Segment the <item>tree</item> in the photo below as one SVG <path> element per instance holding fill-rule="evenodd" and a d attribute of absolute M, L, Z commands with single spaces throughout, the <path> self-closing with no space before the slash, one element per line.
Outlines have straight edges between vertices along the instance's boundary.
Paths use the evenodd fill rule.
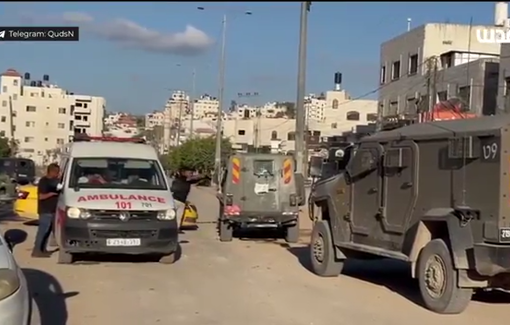
<path fill-rule="evenodd" d="M 18 152 L 19 144 L 17 140 L 4 137 L 0 137 L 0 157 L 12 157 L 16 156 L 17 152 Z"/>
<path fill-rule="evenodd" d="M 216 142 L 215 137 L 209 137 L 207 138 L 193 138 L 188 140 L 181 145 L 174 148 L 162 159 L 166 168 L 172 171 L 175 171 L 181 168 L 187 168 L 198 171 L 202 173 L 209 173 L 214 169 L 215 151 L 215 146 Z M 227 139 L 223 139 L 222 148 L 222 157 L 227 157 L 231 152 L 231 142 Z"/>

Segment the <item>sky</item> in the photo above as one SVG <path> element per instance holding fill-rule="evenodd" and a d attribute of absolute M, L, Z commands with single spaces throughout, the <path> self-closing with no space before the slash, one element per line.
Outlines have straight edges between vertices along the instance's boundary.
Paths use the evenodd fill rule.
<path fill-rule="evenodd" d="M 140 114 L 162 109 L 172 90 L 179 89 L 191 92 L 193 85 L 192 71 L 196 70 L 196 94 L 218 95 L 218 77 L 222 23 L 223 15 L 227 16 L 225 107 L 232 101 L 256 105 L 269 101 L 296 101 L 300 6 L 298 2 L 143 2 L 0 2 L 1 26 L 80 26 L 80 42 L 6 42 L 0 44 L 0 70 L 15 68 L 19 73 L 30 72 L 33 80 L 47 73 L 54 83 L 72 92 L 106 97 L 108 111 L 122 111 Z M 493 24 L 494 2 L 313 2 L 309 15 L 306 93 L 319 93 L 333 88 L 333 76 L 336 71 L 343 73 L 343 87 L 353 96 L 359 96 L 378 87 L 380 44 L 406 31 L 408 18 L 412 18 L 412 26 L 416 27 L 428 22 L 468 23 L 472 18 L 474 24 Z M 258 96 L 237 95 L 258 92 Z"/>

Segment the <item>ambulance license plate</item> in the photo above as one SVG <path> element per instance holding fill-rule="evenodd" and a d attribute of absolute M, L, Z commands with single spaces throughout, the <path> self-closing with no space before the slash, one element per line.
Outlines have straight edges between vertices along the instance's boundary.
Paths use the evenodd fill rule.
<path fill-rule="evenodd" d="M 111 239 L 107 239 L 106 241 L 106 245 L 109 246 L 140 246 L 141 244 L 141 239 L 137 238 L 132 238 L 128 239 L 122 238 L 115 238 Z"/>

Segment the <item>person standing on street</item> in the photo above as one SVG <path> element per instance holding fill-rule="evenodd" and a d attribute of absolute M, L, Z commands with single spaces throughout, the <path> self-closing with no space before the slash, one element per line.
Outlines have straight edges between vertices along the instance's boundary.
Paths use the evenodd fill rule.
<path fill-rule="evenodd" d="M 48 252 L 46 248 L 49 237 L 52 231 L 57 205 L 59 192 L 58 188 L 60 169 L 58 165 L 54 163 L 47 166 L 47 172 L 45 176 L 41 178 L 38 184 L 38 206 L 39 220 L 34 247 L 32 253 L 32 257 L 50 257 L 51 253 Z"/>

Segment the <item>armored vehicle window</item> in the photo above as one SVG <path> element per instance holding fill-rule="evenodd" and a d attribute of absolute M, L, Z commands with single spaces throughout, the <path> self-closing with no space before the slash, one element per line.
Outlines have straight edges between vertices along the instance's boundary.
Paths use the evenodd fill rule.
<path fill-rule="evenodd" d="M 254 160 L 253 163 L 253 170 L 255 175 L 260 177 L 269 176 L 273 176 L 274 174 L 273 160 Z"/>
<path fill-rule="evenodd" d="M 358 176 L 361 174 L 369 172 L 377 168 L 379 160 L 379 156 L 376 150 L 370 149 L 358 149 L 353 157 L 350 161 L 347 166 L 347 170 L 352 177 Z"/>

